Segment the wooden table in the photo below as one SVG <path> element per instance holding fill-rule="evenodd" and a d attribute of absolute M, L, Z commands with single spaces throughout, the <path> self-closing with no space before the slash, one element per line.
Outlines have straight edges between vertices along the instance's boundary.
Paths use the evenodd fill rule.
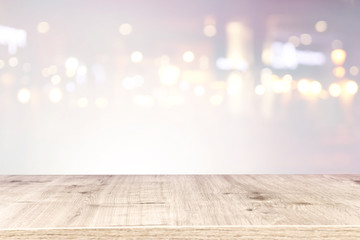
<path fill-rule="evenodd" d="M 135 239 L 153 240 L 172 239 L 237 239 L 345 239 L 360 240 L 360 175 L 228 175 L 160 176 L 0 176 L 0 239 Z"/>

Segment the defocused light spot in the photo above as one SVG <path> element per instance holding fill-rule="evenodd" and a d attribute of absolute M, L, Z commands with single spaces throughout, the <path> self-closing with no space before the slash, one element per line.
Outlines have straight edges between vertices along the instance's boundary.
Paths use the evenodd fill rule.
<path fill-rule="evenodd" d="M 86 75 L 87 71 L 87 67 L 85 66 L 80 66 L 77 71 L 77 74 L 81 76 L 82 76 Z"/>
<path fill-rule="evenodd" d="M 213 25 L 206 25 L 203 30 L 204 35 L 208 37 L 214 37 L 216 35 L 217 31 L 215 26 Z"/>
<path fill-rule="evenodd" d="M 351 95 L 355 95 L 358 91 L 358 85 L 355 81 L 351 80 L 350 80 L 346 82 L 345 88 L 346 92 L 350 94 Z"/>
<path fill-rule="evenodd" d="M 195 92 L 193 93 L 197 96 L 203 96 L 205 93 L 205 88 L 203 86 L 199 85 L 200 86 L 196 86 L 193 91 Z"/>
<path fill-rule="evenodd" d="M 3 60 L 0 60 L 0 69 L 2 69 L 4 67 L 5 63 Z"/>
<path fill-rule="evenodd" d="M 310 89 L 311 93 L 315 94 L 316 95 L 320 93 L 322 89 L 321 83 L 317 81 L 312 81 L 310 85 Z"/>
<path fill-rule="evenodd" d="M 300 36 L 300 40 L 301 44 L 306 45 L 310 45 L 312 42 L 312 38 L 310 34 L 303 34 Z"/>
<path fill-rule="evenodd" d="M 25 103 L 29 102 L 30 98 L 31 98 L 31 94 L 29 90 L 25 88 L 23 88 L 19 90 L 17 96 L 19 102 L 21 103 Z"/>
<path fill-rule="evenodd" d="M 159 75 L 161 83 L 165 84 L 163 85 L 168 85 L 168 86 L 176 84 L 178 80 L 180 74 L 180 70 L 178 67 L 169 65 L 168 66 L 164 66 L 159 69 Z"/>
<path fill-rule="evenodd" d="M 11 57 L 8 62 L 10 67 L 16 67 L 18 64 L 18 59 L 15 57 Z"/>
<path fill-rule="evenodd" d="M 54 89 L 51 89 L 49 94 L 49 98 L 51 102 L 56 103 L 60 102 L 62 99 L 62 92 L 61 90 L 57 88 L 52 88 Z"/>
<path fill-rule="evenodd" d="M 335 77 L 336 76 L 338 78 L 342 78 L 344 77 L 346 73 L 345 68 L 341 67 L 337 67 L 333 69 L 333 73 Z"/>
<path fill-rule="evenodd" d="M 193 62 L 195 57 L 193 52 L 189 51 L 186 51 L 183 55 L 183 60 L 188 63 Z"/>
<path fill-rule="evenodd" d="M 303 79 L 299 81 L 297 86 L 298 90 L 301 94 L 308 94 L 310 90 L 310 81 L 306 79 Z"/>
<path fill-rule="evenodd" d="M 84 108 L 88 106 L 88 99 L 84 97 L 80 98 L 77 100 L 77 106 L 80 108 Z"/>
<path fill-rule="evenodd" d="M 79 62 L 77 58 L 71 57 L 69 58 L 65 61 L 65 65 L 66 69 L 70 71 L 74 71 L 78 68 Z"/>
<path fill-rule="evenodd" d="M 210 100 L 210 102 L 211 104 L 217 106 L 215 105 L 220 105 L 223 101 L 223 96 L 219 94 L 214 94 L 216 95 L 212 95 L 209 100 Z"/>
<path fill-rule="evenodd" d="M 329 94 L 333 97 L 338 97 L 341 93 L 341 86 L 340 88 L 339 84 L 335 83 L 331 83 L 333 84 L 330 84 L 329 89 Z"/>
<path fill-rule="evenodd" d="M 343 44 L 342 41 L 338 40 L 333 40 L 332 43 L 332 48 L 335 49 L 339 49 L 343 48 Z"/>
<path fill-rule="evenodd" d="M 48 70 L 50 75 L 55 74 L 56 74 L 58 70 L 57 67 L 58 66 L 53 65 L 49 67 Z"/>
<path fill-rule="evenodd" d="M 51 80 L 52 84 L 56 85 L 60 83 L 61 81 L 61 77 L 59 75 L 55 75 L 51 77 Z"/>
<path fill-rule="evenodd" d="M 359 68 L 355 66 L 352 66 L 349 70 L 350 74 L 353 76 L 357 76 L 359 73 Z"/>
<path fill-rule="evenodd" d="M 264 94 L 266 90 L 264 86 L 262 85 L 257 85 L 255 88 L 255 93 L 260 96 Z"/>
<path fill-rule="evenodd" d="M 120 34 L 126 36 L 131 34 L 133 29 L 131 25 L 129 24 L 121 24 L 119 28 L 119 30 Z"/>
<path fill-rule="evenodd" d="M 346 59 L 346 55 L 347 55 L 345 51 L 342 49 L 336 49 L 331 52 L 331 58 L 332 62 L 336 65 L 343 65 Z"/>
<path fill-rule="evenodd" d="M 131 56 L 131 61 L 134 63 L 138 63 L 142 61 L 143 59 L 143 54 L 141 52 L 137 51 L 136 51 L 132 53 Z"/>
<path fill-rule="evenodd" d="M 234 72 L 230 74 L 227 80 L 227 90 L 226 88 L 228 95 L 229 95 L 233 97 L 237 96 L 239 94 L 242 87 L 242 83 L 243 77 L 242 79 L 242 74 L 237 72 Z"/>
<path fill-rule="evenodd" d="M 49 32 L 50 28 L 50 26 L 48 22 L 40 22 L 37 26 L 37 28 L 38 32 L 43 34 Z"/>
<path fill-rule="evenodd" d="M 65 89 L 69 92 L 73 92 L 76 88 L 76 86 L 74 82 L 68 82 L 65 87 L 67 88 Z"/>
<path fill-rule="evenodd" d="M 101 108 L 106 108 L 108 105 L 108 100 L 104 98 L 96 98 L 95 103 L 96 107 L 100 108 L 103 109 Z"/>
<path fill-rule="evenodd" d="M 298 47 L 300 44 L 300 39 L 296 36 L 290 36 L 288 40 L 288 42 L 289 42 L 295 46 L 296 47 Z"/>
<path fill-rule="evenodd" d="M 327 22 L 325 21 L 319 21 L 315 24 L 315 28 L 317 32 L 325 32 L 327 29 Z"/>

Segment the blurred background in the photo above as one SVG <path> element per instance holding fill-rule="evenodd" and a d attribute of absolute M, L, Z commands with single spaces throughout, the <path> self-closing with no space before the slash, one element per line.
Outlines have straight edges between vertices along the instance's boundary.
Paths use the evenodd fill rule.
<path fill-rule="evenodd" d="M 0 0 L 0 174 L 177 174 L 332 173 L 360 173 L 360 101 L 358 92 L 360 59 L 360 2 L 356 0 L 307 0 L 301 1 L 271 0 L 198 0 L 194 1 L 136 0 L 129 1 L 59 0 Z"/>

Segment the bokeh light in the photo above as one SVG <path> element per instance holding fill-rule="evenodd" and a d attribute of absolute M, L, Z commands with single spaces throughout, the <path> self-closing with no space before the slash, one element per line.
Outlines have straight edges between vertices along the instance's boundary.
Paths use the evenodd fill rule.
<path fill-rule="evenodd" d="M 345 50 L 341 49 L 336 49 L 331 52 L 331 58 L 332 62 L 336 65 L 343 65 L 346 59 L 347 54 L 346 54 Z"/>
<path fill-rule="evenodd" d="M 138 51 L 136 51 L 132 53 L 131 56 L 131 61 L 134 63 L 140 63 L 143 59 L 143 54 L 140 52 Z"/>
<path fill-rule="evenodd" d="M 329 93 L 332 97 L 336 97 L 340 96 L 341 92 L 342 92 L 341 89 L 340 85 L 336 83 L 332 83 L 331 85 L 330 83 L 329 89 Z"/>
<path fill-rule="evenodd" d="M 49 98 L 52 103 L 58 103 L 62 100 L 63 96 L 62 91 L 58 88 L 54 88 L 50 90 L 49 94 Z"/>
<path fill-rule="evenodd" d="M 195 58 L 195 57 L 194 53 L 190 51 L 186 51 L 183 55 L 183 58 L 184 62 L 189 63 L 193 62 Z"/>
<path fill-rule="evenodd" d="M 19 102 L 21 103 L 25 103 L 29 102 L 30 98 L 31 98 L 31 94 L 29 90 L 25 88 L 23 88 L 19 90 L 17 96 Z"/>
<path fill-rule="evenodd" d="M 133 28 L 130 24 L 124 23 L 126 24 L 121 24 L 119 28 L 119 30 L 120 34 L 126 36 L 131 34 L 133 30 Z"/>
<path fill-rule="evenodd" d="M 48 33 L 50 29 L 50 26 L 48 22 L 42 21 L 44 22 L 40 22 L 37 26 L 37 31 L 42 34 Z"/>

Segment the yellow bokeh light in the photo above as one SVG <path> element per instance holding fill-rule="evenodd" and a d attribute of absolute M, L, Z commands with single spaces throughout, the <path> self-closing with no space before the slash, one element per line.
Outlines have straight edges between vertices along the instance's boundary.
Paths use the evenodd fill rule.
<path fill-rule="evenodd" d="M 341 88 L 339 84 L 335 83 L 331 83 L 333 84 L 330 84 L 329 89 L 329 93 L 332 97 L 336 97 L 340 96 L 341 92 Z"/>
<path fill-rule="evenodd" d="M 204 87 L 200 85 L 198 86 L 196 86 L 193 90 L 195 95 L 198 96 L 202 96 L 204 95 L 206 91 Z"/>
<path fill-rule="evenodd" d="M 194 53 L 190 51 L 186 51 L 183 55 L 183 60 L 188 63 L 193 62 L 195 58 L 195 57 Z"/>
<path fill-rule="evenodd" d="M 315 25 L 315 30 L 318 32 L 325 32 L 327 29 L 327 22 L 325 21 L 318 21 Z"/>
<path fill-rule="evenodd" d="M 214 37 L 216 35 L 217 31 L 215 26 L 213 25 L 206 25 L 203 30 L 204 35 L 208 37 Z"/>
<path fill-rule="evenodd" d="M 296 36 L 290 36 L 288 40 L 288 41 L 296 47 L 298 47 L 300 44 L 300 39 Z"/>
<path fill-rule="evenodd" d="M 302 94 L 308 94 L 310 90 L 311 86 L 310 81 L 306 79 L 301 79 L 298 83 L 297 87 L 299 92 Z"/>
<path fill-rule="evenodd" d="M 316 81 L 312 81 L 310 85 L 310 89 L 311 93 L 316 95 L 320 93 L 322 89 L 322 86 L 320 82 Z"/>
<path fill-rule="evenodd" d="M 303 34 L 300 36 L 300 40 L 301 44 L 306 45 L 310 45 L 312 42 L 312 38 L 310 34 Z"/>
<path fill-rule="evenodd" d="M 212 95 L 209 100 L 211 104 L 216 106 L 221 104 L 223 101 L 223 96 L 219 94 L 214 94 L 216 95 Z"/>
<path fill-rule="evenodd" d="M 61 77 L 59 75 L 55 75 L 51 77 L 51 82 L 55 85 L 59 84 L 61 81 Z"/>
<path fill-rule="evenodd" d="M 80 108 L 86 108 L 88 105 L 88 99 L 84 97 L 82 97 L 78 99 L 76 104 L 78 104 L 76 105 Z"/>
<path fill-rule="evenodd" d="M 180 69 L 178 67 L 170 65 L 166 65 L 168 66 L 164 66 L 159 69 L 159 75 L 161 83 L 168 86 L 176 84 L 179 78 L 180 73 Z"/>
<path fill-rule="evenodd" d="M 19 90 L 17 96 L 19 102 L 21 103 L 25 103 L 29 102 L 30 98 L 31 98 L 31 94 L 29 90 L 25 88 L 23 88 Z"/>
<path fill-rule="evenodd" d="M 346 59 L 346 55 L 347 55 L 345 51 L 346 50 L 340 49 L 336 49 L 331 52 L 331 58 L 332 62 L 336 65 L 343 65 Z"/>
<path fill-rule="evenodd" d="M 12 67 L 16 67 L 18 64 L 18 59 L 15 57 L 11 57 L 8 62 L 9 66 Z"/>
<path fill-rule="evenodd" d="M 138 51 L 136 51 L 132 53 L 131 56 L 131 61 L 134 63 L 140 63 L 143 59 L 143 54 L 140 52 Z"/>
<path fill-rule="evenodd" d="M 43 34 L 49 32 L 50 28 L 50 26 L 48 22 L 42 21 L 44 22 L 40 22 L 37 26 L 37 30 L 38 32 Z"/>
<path fill-rule="evenodd" d="M 335 77 L 336 76 L 338 78 L 343 78 L 345 76 L 346 72 L 345 68 L 341 67 L 337 67 L 333 69 L 333 73 Z"/>
<path fill-rule="evenodd" d="M 102 98 L 100 97 L 96 99 L 95 102 L 96 107 L 100 108 L 102 109 L 107 107 L 108 105 L 108 100 L 106 98 Z"/>
<path fill-rule="evenodd" d="M 54 103 L 57 103 L 61 101 L 63 96 L 62 91 L 58 88 L 54 88 L 50 90 L 49 97 L 50 101 Z"/>
<path fill-rule="evenodd" d="M 79 62 L 79 60 L 77 58 L 72 57 L 68 58 L 65 62 L 65 65 L 66 69 L 70 71 L 74 71 L 78 68 Z"/>
<path fill-rule="evenodd" d="M 126 36 L 131 34 L 133 29 L 133 28 L 130 24 L 124 23 L 126 24 L 121 24 L 119 28 L 119 30 L 120 34 Z"/>
<path fill-rule="evenodd" d="M 355 81 L 351 80 L 350 80 L 346 82 L 345 87 L 346 92 L 350 94 L 351 95 L 355 95 L 358 91 L 358 85 Z"/>

